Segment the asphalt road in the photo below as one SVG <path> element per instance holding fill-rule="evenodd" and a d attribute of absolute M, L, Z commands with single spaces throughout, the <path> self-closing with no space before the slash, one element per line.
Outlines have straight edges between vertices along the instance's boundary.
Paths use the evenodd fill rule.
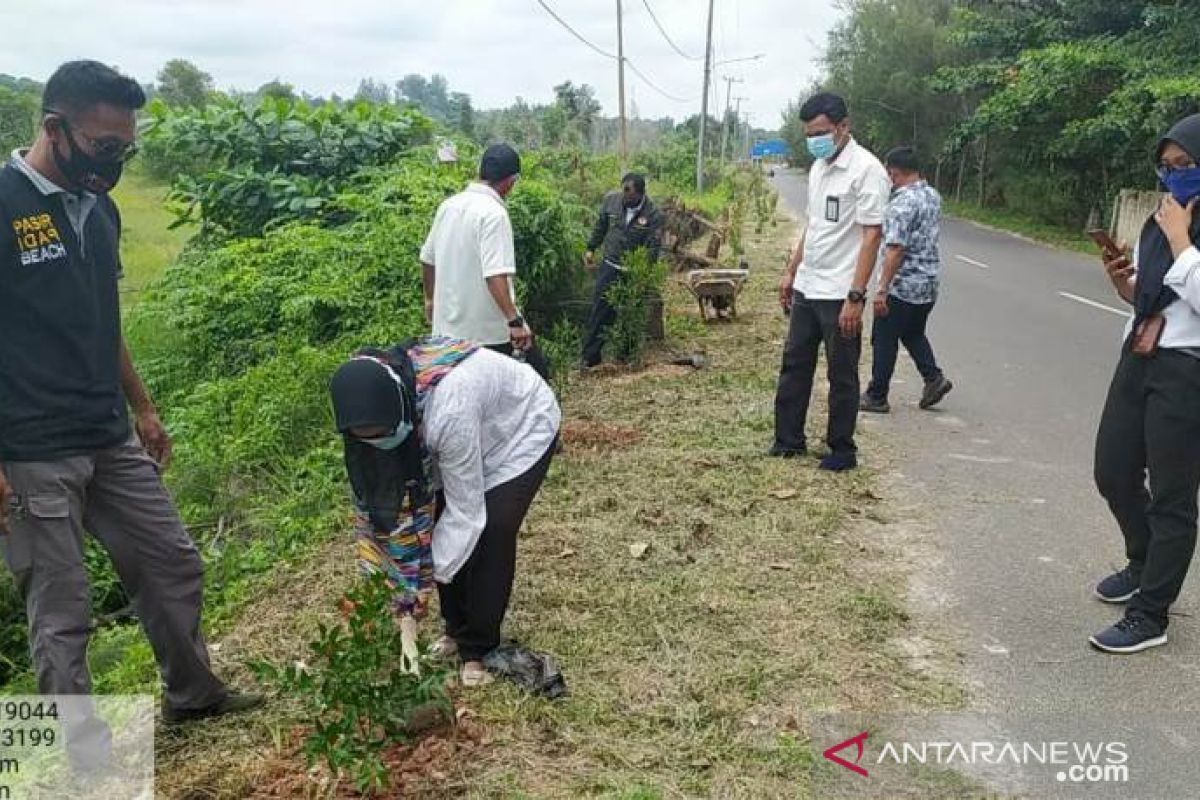
<path fill-rule="evenodd" d="M 962 221 L 946 219 L 942 227 L 943 288 L 929 332 L 941 366 L 956 386 L 935 412 L 917 409 L 921 380 L 903 350 L 891 394 L 892 414 L 868 419 L 867 425 L 897 455 L 888 463 L 908 501 L 921 506 L 937 555 L 918 568 L 913 584 L 922 588 L 920 617 L 952 632 L 965 656 L 973 711 L 1019 720 L 1011 734 L 1026 739 L 1062 733 L 1064 722 L 1078 739 L 1131 741 L 1131 780 L 1119 786 L 1068 787 L 1058 796 L 1031 789 L 1035 797 L 1200 798 L 1200 624 L 1195 571 L 1176 608 L 1166 647 L 1134 656 L 1108 656 L 1091 650 L 1086 637 L 1114 622 L 1121 612 L 1091 596 L 1095 581 L 1124 563 L 1120 534 L 1092 482 L 1092 453 L 1099 416 L 1118 353 L 1126 315 L 1094 258 L 1048 248 Z M 774 182 L 784 201 L 803 218 L 804 177 L 779 171 Z"/>

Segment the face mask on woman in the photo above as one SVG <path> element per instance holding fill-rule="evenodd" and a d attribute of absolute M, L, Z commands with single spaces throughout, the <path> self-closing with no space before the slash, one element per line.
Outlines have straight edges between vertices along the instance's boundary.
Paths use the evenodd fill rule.
<path fill-rule="evenodd" d="M 1200 167 L 1166 168 L 1159 168 L 1158 173 L 1161 181 L 1177 202 L 1185 206 L 1194 199 L 1200 196 Z"/>
<path fill-rule="evenodd" d="M 393 433 L 385 437 L 367 438 L 363 438 L 362 441 L 380 450 L 396 450 L 408 437 L 412 431 L 412 424 L 405 422 L 399 425 Z"/>

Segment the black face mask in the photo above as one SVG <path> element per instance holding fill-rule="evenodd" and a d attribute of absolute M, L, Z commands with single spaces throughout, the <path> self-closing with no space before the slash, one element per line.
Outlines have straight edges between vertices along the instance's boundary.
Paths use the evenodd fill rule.
<path fill-rule="evenodd" d="M 643 202 L 643 196 L 639 195 L 625 195 L 623 199 L 623 204 L 625 208 L 629 209 L 638 207 Z"/>
<path fill-rule="evenodd" d="M 117 185 L 123 173 L 124 161 L 117 159 L 99 159 L 89 154 L 77 145 L 67 123 L 63 119 L 62 130 L 69 147 L 69 156 L 65 157 L 61 155 L 57 147 L 51 147 L 57 167 L 72 185 L 72 188 L 82 189 L 97 194 L 105 194 Z"/>

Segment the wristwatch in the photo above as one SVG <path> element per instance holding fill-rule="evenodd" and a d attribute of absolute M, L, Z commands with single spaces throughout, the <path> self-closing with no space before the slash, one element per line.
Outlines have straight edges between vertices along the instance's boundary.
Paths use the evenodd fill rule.
<path fill-rule="evenodd" d="M 518 315 L 507 322 L 508 327 L 514 329 L 524 328 L 526 323 L 522 315 Z"/>
<path fill-rule="evenodd" d="M 848 292 L 847 299 L 853 303 L 865 303 L 866 299 L 865 291 L 857 289 L 852 289 Z"/>

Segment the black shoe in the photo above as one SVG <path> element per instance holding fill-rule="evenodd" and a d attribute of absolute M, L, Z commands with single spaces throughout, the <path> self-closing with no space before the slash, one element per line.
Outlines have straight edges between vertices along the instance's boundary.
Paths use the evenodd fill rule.
<path fill-rule="evenodd" d="M 930 381 L 926 382 L 922 396 L 919 402 L 919 408 L 923 409 L 927 409 L 932 407 L 942 400 L 953 388 L 953 384 L 944 375 L 940 375 Z"/>
<path fill-rule="evenodd" d="M 1102 632 L 1088 638 L 1093 647 L 1105 652 L 1119 654 L 1131 654 L 1168 643 L 1165 628 L 1138 613 L 1128 614 L 1113 626 Z"/>
<path fill-rule="evenodd" d="M 164 702 L 163 707 L 163 720 L 170 725 L 174 725 L 199 720 L 224 716 L 246 712 L 261 707 L 265 701 L 263 695 L 230 691 L 222 700 L 212 705 L 197 709 L 173 709 Z"/>
<path fill-rule="evenodd" d="M 837 472 L 847 471 L 857 467 L 857 461 L 855 453 L 831 453 L 820 460 L 819 467 L 822 470 Z"/>
<path fill-rule="evenodd" d="M 869 393 L 864 393 L 860 399 L 859 411 L 878 413 L 890 413 L 890 406 L 886 399 L 882 400 L 876 398 Z"/>
<path fill-rule="evenodd" d="M 808 452 L 805 446 L 798 448 L 790 448 L 784 447 L 776 443 L 768 450 L 767 455 L 774 458 L 791 459 L 804 457 Z"/>
<path fill-rule="evenodd" d="M 1121 604 L 1128 602 L 1136 594 L 1140 591 L 1140 575 L 1134 571 L 1127 565 L 1124 569 L 1110 575 L 1099 582 L 1094 589 L 1095 595 L 1101 600 L 1108 603 Z"/>

